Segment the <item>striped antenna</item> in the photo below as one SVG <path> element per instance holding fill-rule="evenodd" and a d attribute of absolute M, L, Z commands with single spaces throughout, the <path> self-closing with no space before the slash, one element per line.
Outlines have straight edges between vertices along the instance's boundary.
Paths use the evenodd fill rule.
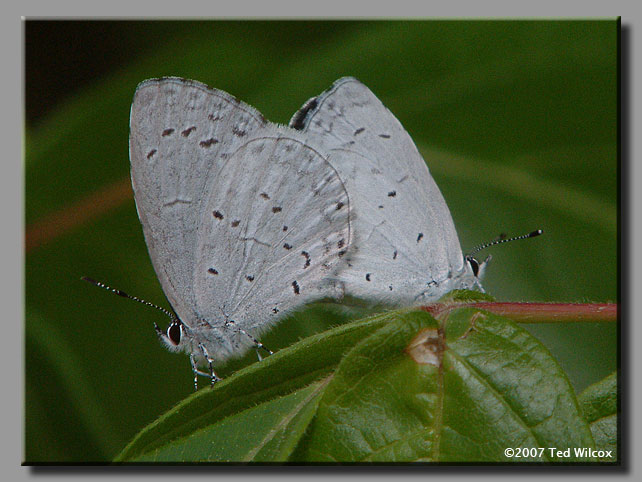
<path fill-rule="evenodd" d="M 523 235 L 510 238 L 506 238 L 505 234 L 500 235 L 498 238 L 492 241 L 478 246 L 472 249 L 471 252 L 466 255 L 467 258 L 472 256 L 476 253 L 482 250 L 491 246 L 499 244 L 522 239 L 526 239 L 538 236 L 544 233 L 541 229 L 536 229 L 538 230 Z"/>
<path fill-rule="evenodd" d="M 134 296 L 129 295 L 121 290 L 111 287 L 101 282 L 95 280 L 91 278 L 83 276 L 81 279 L 101 288 L 105 289 L 114 293 L 119 296 L 124 297 L 143 304 L 156 309 L 162 312 L 172 319 L 173 322 L 177 322 L 179 321 L 175 315 L 171 313 L 167 310 L 161 307 L 147 301 Z"/>

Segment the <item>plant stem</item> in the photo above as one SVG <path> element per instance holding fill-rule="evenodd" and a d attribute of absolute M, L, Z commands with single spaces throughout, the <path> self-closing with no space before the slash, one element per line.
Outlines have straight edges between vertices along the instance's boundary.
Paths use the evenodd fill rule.
<path fill-rule="evenodd" d="M 485 310 L 500 315 L 508 317 L 519 323 L 556 323 L 579 322 L 616 322 L 618 318 L 618 305 L 614 303 L 533 303 L 508 302 L 475 302 L 471 303 L 451 303 L 447 304 L 439 303 L 426 305 L 421 308 L 437 317 L 443 315 L 455 308 L 468 307 Z"/>

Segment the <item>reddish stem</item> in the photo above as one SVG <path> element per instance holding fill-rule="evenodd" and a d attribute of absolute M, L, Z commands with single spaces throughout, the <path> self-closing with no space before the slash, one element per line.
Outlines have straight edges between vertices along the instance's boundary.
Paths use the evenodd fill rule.
<path fill-rule="evenodd" d="M 132 197 L 132 190 L 130 178 L 124 178 L 119 181 L 108 185 L 101 189 L 75 202 L 49 214 L 43 218 L 28 225 L 25 234 L 25 249 L 27 253 L 69 232 L 78 226 L 95 219 L 112 209 L 117 207 Z"/>
<path fill-rule="evenodd" d="M 472 302 L 468 303 L 438 303 L 426 305 L 421 308 L 437 317 L 446 315 L 455 308 L 467 307 L 481 309 L 510 318 L 518 323 L 552 323 L 575 322 L 614 322 L 618 320 L 618 305 L 614 303 L 585 303 L 581 304 L 571 303 L 530 303 L 508 302 Z"/>

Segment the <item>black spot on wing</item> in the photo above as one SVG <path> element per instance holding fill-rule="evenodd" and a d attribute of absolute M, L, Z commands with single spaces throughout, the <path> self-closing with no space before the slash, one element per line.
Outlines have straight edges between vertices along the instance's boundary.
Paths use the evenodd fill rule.
<path fill-rule="evenodd" d="M 417 239 L 417 243 L 421 241 L 420 240 L 423 238 L 424 234 L 423 233 L 419 233 Z"/>
<path fill-rule="evenodd" d="M 222 213 L 220 211 L 216 210 L 217 211 L 213 211 L 213 215 L 215 218 L 220 220 L 224 219 L 224 217 Z"/>
<path fill-rule="evenodd" d="M 163 131 L 161 135 L 163 136 L 163 137 L 171 135 L 175 130 L 172 128 L 168 128 L 164 130 Z"/>
<path fill-rule="evenodd" d="M 233 134 L 239 137 L 244 137 L 246 134 L 247 136 L 247 131 L 243 129 L 239 129 L 237 126 L 233 126 L 231 131 L 232 131 Z"/>
<path fill-rule="evenodd" d="M 200 141 L 199 145 L 204 148 L 207 148 L 219 142 L 218 140 L 213 138 L 209 138 L 209 139 L 201 141 Z"/>
<path fill-rule="evenodd" d="M 292 284 L 293 290 L 296 295 L 300 294 L 300 289 L 298 284 L 296 280 L 292 282 Z"/>
<path fill-rule="evenodd" d="M 303 269 L 305 269 L 310 266 L 311 260 L 310 254 L 307 252 L 302 250 L 301 255 L 304 256 L 306 260 L 304 265 Z"/>
<path fill-rule="evenodd" d="M 182 136 L 184 137 L 188 137 L 191 133 L 192 132 L 196 130 L 196 126 L 191 126 L 181 132 Z"/>
<path fill-rule="evenodd" d="M 157 150 L 155 149 L 153 149 L 149 151 L 146 157 L 148 158 L 146 159 L 151 159 L 151 157 L 152 157 L 156 154 Z"/>
<path fill-rule="evenodd" d="M 215 269 L 213 268 L 209 268 L 208 271 L 209 273 L 214 275 L 218 275 L 219 272 Z"/>

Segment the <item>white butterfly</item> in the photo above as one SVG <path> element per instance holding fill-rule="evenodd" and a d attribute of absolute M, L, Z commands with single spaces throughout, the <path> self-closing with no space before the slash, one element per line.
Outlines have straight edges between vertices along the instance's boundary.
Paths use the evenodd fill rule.
<path fill-rule="evenodd" d="M 163 289 L 176 314 L 166 332 L 156 329 L 167 348 L 188 352 L 195 376 L 205 375 L 217 380 L 211 364 L 262 346 L 256 338 L 288 312 L 308 302 L 322 298 L 340 298 L 345 295 L 397 305 L 411 305 L 434 301 L 453 289 L 482 289 L 480 278 L 489 259 L 480 264 L 473 257 L 463 255 L 450 212 L 422 157 L 401 124 L 367 87 L 352 77 L 338 79 L 329 90 L 309 100 L 293 117 L 288 128 L 267 122 L 258 111 L 223 92 L 194 81 L 176 78 L 151 79 L 138 85 L 132 106 L 130 144 L 131 172 L 136 203 L 150 256 Z M 207 362 L 210 373 L 199 371 L 198 365 Z"/>
<path fill-rule="evenodd" d="M 292 118 L 289 126 L 304 132 L 307 142 L 319 146 L 345 184 L 350 198 L 353 239 L 348 253 L 344 258 L 345 265 L 337 274 L 336 279 L 344 284 L 346 294 L 392 304 L 409 305 L 435 301 L 452 289 L 474 289 L 483 291 L 480 281 L 486 262 L 479 264 L 474 258 L 463 255 L 450 211 L 426 164 L 409 135 L 397 119 L 366 86 L 354 78 L 347 77 L 338 80 L 326 92 L 309 100 Z"/>
<path fill-rule="evenodd" d="M 176 78 L 147 80 L 138 86 L 131 109 L 130 144 L 131 173 L 137 209 L 152 262 L 163 289 L 177 316 L 165 332 L 157 331 L 169 349 L 186 351 L 190 356 L 194 373 L 216 378 L 211 363 L 241 354 L 252 345 L 261 347 L 256 338 L 289 311 L 312 300 L 339 295 L 334 284 L 327 281 L 327 274 L 334 271 L 351 240 L 348 196 L 342 180 L 327 159 L 306 142 L 305 136 L 295 130 L 267 122 L 259 112 L 226 93 L 197 82 Z M 197 365 L 209 362 L 210 374 L 199 372 Z"/>

